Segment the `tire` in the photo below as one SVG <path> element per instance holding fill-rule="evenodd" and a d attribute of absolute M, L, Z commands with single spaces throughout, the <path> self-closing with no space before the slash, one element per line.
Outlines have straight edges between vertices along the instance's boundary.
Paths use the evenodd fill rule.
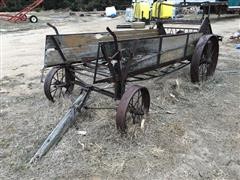
<path fill-rule="evenodd" d="M 192 57 L 191 64 L 190 73 L 192 82 L 195 83 L 206 81 L 211 75 L 212 77 L 214 73 L 217 65 L 219 52 L 219 46 L 218 39 L 216 36 L 212 35 L 205 35 L 201 37 L 196 46 L 194 53 Z"/>
<path fill-rule="evenodd" d="M 33 15 L 32 16 L 31 15 L 29 19 L 31 23 L 37 23 L 38 21 L 38 20 L 37 16 Z"/>

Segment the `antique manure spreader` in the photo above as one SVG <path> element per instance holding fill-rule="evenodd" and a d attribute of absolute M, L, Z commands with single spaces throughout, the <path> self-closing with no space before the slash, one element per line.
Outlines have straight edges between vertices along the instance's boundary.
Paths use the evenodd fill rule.
<path fill-rule="evenodd" d="M 190 73 L 192 82 L 201 82 L 213 75 L 217 64 L 219 51 L 219 43 L 220 37 L 213 34 L 209 19 L 205 18 L 199 28 L 184 28 L 164 27 L 161 21 L 156 23 L 157 28 L 145 30 L 134 30 L 114 32 L 107 28 L 108 32 L 100 33 L 91 33 L 71 34 L 61 35 L 55 27 L 49 24 L 55 31 L 57 35 L 47 35 L 46 40 L 45 57 L 44 68 L 51 68 L 45 79 L 44 86 L 44 91 L 46 96 L 50 101 L 54 102 L 57 98 L 71 93 L 75 86 L 80 86 L 81 90 L 80 94 L 66 114 L 47 138 L 35 155 L 30 161 L 33 162 L 41 158 L 54 145 L 59 141 L 68 128 L 74 124 L 77 116 L 84 108 L 87 109 L 86 104 L 91 92 L 97 92 L 116 100 L 116 127 L 121 132 L 126 133 L 128 128 L 131 124 L 140 124 L 149 110 L 150 104 L 150 96 L 146 87 L 135 85 L 134 83 L 155 78 L 173 72 L 190 64 Z M 91 83 L 86 82 L 85 79 L 90 77 L 92 81 Z"/>

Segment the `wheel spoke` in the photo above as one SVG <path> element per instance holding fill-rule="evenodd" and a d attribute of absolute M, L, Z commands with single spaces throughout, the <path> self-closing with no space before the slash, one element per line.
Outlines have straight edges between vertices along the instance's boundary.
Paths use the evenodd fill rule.
<path fill-rule="evenodd" d="M 142 114 L 144 114 L 143 110 L 142 95 L 141 91 L 138 91 L 138 92 L 134 94 L 134 95 L 131 99 L 129 103 L 129 110 L 131 114 L 131 117 L 133 121 L 133 125 L 134 124 L 141 121 L 142 117 Z"/>
<path fill-rule="evenodd" d="M 51 82 L 50 86 L 54 86 L 52 85 L 56 86 L 56 82 L 52 83 Z"/>
<path fill-rule="evenodd" d="M 60 99 L 62 92 L 62 88 L 60 88 L 59 97 Z"/>
<path fill-rule="evenodd" d="M 135 118 L 136 118 L 135 113 L 131 113 L 132 121 L 133 119 L 133 124 L 135 124 L 136 123 Z"/>
<path fill-rule="evenodd" d="M 70 93 L 69 89 L 71 88 L 68 87 L 63 87 L 66 89 L 65 94 Z"/>
<path fill-rule="evenodd" d="M 58 76 L 59 71 L 58 70 L 56 74 L 57 78 L 57 81 L 59 81 L 59 74 Z"/>
<path fill-rule="evenodd" d="M 200 65 L 206 62 L 207 60 L 206 54 L 204 53 L 203 53 L 200 63 Z"/>
<path fill-rule="evenodd" d="M 58 89 L 56 88 L 50 91 L 50 93 L 52 93 L 56 91 Z"/>
<path fill-rule="evenodd" d="M 56 87 L 56 90 L 52 96 L 54 100 L 54 98 L 58 90 Z"/>
<path fill-rule="evenodd" d="M 208 64 L 207 67 L 207 73 L 206 71 L 207 76 L 210 76 L 212 64 Z"/>
<path fill-rule="evenodd" d="M 63 78 L 64 73 L 63 72 L 65 70 L 62 69 L 61 73 L 62 72 L 62 75 L 61 78 L 62 76 L 61 81 Z"/>
<path fill-rule="evenodd" d="M 141 99 L 141 103 L 140 110 L 143 115 L 144 113 L 144 109 L 143 106 L 144 108 L 143 103 L 143 99 Z"/>
<path fill-rule="evenodd" d="M 64 82 L 65 76 L 65 74 L 64 74 L 61 79 L 61 82 Z"/>
<path fill-rule="evenodd" d="M 50 86 L 53 86 L 54 85 L 55 87 L 58 81 L 54 78 L 53 78 L 51 82 Z"/>
<path fill-rule="evenodd" d="M 140 98 L 142 98 L 142 96 L 140 92 L 138 92 L 138 96 L 137 100 L 134 105 L 134 108 L 136 106 L 139 101 Z"/>
<path fill-rule="evenodd" d="M 57 81 L 59 80 L 55 78 L 55 76 L 52 78 L 56 81 Z"/>
<path fill-rule="evenodd" d="M 134 109 L 137 110 L 139 103 L 138 99 L 137 99 L 134 105 Z M 139 98 L 139 97 L 138 96 L 138 98 Z"/>
<path fill-rule="evenodd" d="M 137 111 L 138 115 L 141 114 L 142 114 L 142 107 L 141 109 L 142 105 L 142 101 L 141 100 L 143 99 L 139 99 L 139 102 L 137 107 Z"/>
<path fill-rule="evenodd" d="M 133 98 L 132 98 L 129 103 L 130 108 L 131 107 L 133 107 Z M 132 106 L 130 106 L 130 105 L 131 105 Z"/>
<path fill-rule="evenodd" d="M 201 61 L 200 59 L 199 69 L 199 73 L 200 79 L 203 83 L 207 79 L 210 69 L 212 62 L 213 57 L 215 53 L 216 48 L 212 46 L 214 45 L 213 44 L 212 41 L 208 41 L 206 46 L 205 47 L 203 51 Z"/>

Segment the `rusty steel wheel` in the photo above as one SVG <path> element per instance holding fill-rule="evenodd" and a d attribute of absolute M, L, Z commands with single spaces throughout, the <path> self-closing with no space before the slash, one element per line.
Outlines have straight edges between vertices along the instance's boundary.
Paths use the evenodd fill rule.
<path fill-rule="evenodd" d="M 116 122 L 117 128 L 123 132 L 127 132 L 126 131 L 131 124 L 141 123 L 141 122 L 144 117 L 144 115 L 148 113 L 150 105 L 150 96 L 148 91 L 147 88 L 135 85 L 133 85 L 124 93 L 120 101 L 118 108 L 117 107 Z"/>
<path fill-rule="evenodd" d="M 206 35 L 201 38 L 200 39 L 196 46 L 192 59 L 191 64 L 191 80 L 193 83 L 198 82 L 202 82 L 207 80 L 210 75 L 211 77 L 214 73 L 217 65 L 219 52 L 219 46 L 218 39 L 216 36 L 212 35 Z"/>
<path fill-rule="evenodd" d="M 74 88 L 74 84 L 73 82 L 75 78 L 73 72 L 68 71 L 64 68 L 59 67 L 55 67 L 51 69 L 49 73 L 48 73 L 44 82 L 44 92 L 46 96 L 50 101 L 55 102 L 56 98 L 64 97 L 66 94 L 70 94 L 73 90 Z M 67 76 L 65 75 L 68 74 Z"/>

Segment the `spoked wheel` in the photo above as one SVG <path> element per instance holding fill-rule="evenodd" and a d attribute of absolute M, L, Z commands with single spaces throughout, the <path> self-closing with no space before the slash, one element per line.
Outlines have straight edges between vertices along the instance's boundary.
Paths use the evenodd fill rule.
<path fill-rule="evenodd" d="M 219 52 L 219 45 L 217 37 L 212 35 L 206 35 L 201 38 L 197 44 L 196 48 L 193 55 L 191 63 L 191 78 L 192 82 L 202 82 L 206 81 L 209 77 L 213 75 L 215 71 L 217 65 Z"/>
<path fill-rule="evenodd" d="M 74 73 L 65 68 L 57 67 L 53 67 L 47 75 L 44 84 L 44 91 L 46 96 L 50 101 L 55 102 L 56 99 L 59 98 L 63 97 L 67 94 L 69 94 L 73 91 L 74 87 L 74 83 L 73 81 L 75 80 Z"/>
<path fill-rule="evenodd" d="M 129 128 L 134 124 L 141 124 L 142 121 L 146 114 L 148 113 L 150 105 L 150 96 L 148 91 L 147 88 L 134 85 L 129 88 L 123 95 L 117 109 L 116 120 L 117 128 L 122 131 L 126 133 Z"/>

